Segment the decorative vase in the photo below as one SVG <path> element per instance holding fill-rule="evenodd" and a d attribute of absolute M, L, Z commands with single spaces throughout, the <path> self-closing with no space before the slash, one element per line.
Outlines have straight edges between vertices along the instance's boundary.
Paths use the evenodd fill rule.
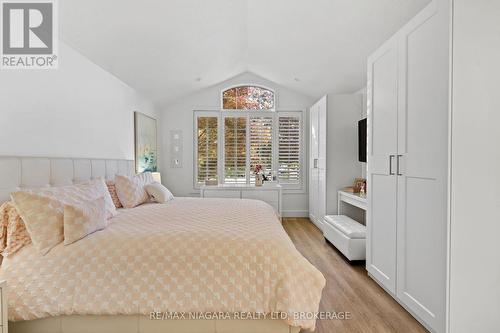
<path fill-rule="evenodd" d="M 263 181 L 262 176 L 263 175 L 257 174 L 255 178 L 255 186 L 261 186 L 263 185 Z"/>

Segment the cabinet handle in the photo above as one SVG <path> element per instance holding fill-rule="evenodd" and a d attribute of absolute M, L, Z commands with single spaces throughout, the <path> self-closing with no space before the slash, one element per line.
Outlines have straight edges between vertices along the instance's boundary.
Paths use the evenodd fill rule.
<path fill-rule="evenodd" d="M 314 164 L 313 168 L 317 169 L 318 167 L 318 159 L 314 159 Z"/>
<path fill-rule="evenodd" d="M 395 156 L 396 155 L 389 155 L 389 175 L 395 175 L 392 169 L 392 165 L 393 159 Z"/>
<path fill-rule="evenodd" d="M 397 174 L 398 176 L 402 176 L 404 174 L 400 173 L 400 157 L 401 159 L 402 155 L 397 155 Z"/>

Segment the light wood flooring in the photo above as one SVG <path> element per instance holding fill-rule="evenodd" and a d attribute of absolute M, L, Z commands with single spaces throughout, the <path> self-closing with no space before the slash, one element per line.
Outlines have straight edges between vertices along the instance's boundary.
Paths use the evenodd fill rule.
<path fill-rule="evenodd" d="M 329 243 L 325 241 L 320 230 L 306 218 L 283 218 L 283 225 L 298 250 L 316 267 L 322 272 L 326 279 L 326 284 L 320 305 L 320 311 L 350 312 L 351 320 L 318 320 L 315 333 L 371 332 L 390 333 L 388 332 L 407 333 L 428 332 L 413 317 L 367 275 L 364 261 L 351 263 Z"/>

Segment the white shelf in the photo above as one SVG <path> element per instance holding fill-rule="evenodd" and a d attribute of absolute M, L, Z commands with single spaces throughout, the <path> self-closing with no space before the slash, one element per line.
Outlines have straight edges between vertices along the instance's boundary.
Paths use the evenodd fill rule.
<path fill-rule="evenodd" d="M 367 200 L 366 195 L 361 195 L 358 193 L 353 193 L 342 191 L 338 191 L 338 213 L 340 216 L 341 206 L 341 202 L 344 202 L 351 205 L 359 208 L 365 211 L 367 210 Z"/>

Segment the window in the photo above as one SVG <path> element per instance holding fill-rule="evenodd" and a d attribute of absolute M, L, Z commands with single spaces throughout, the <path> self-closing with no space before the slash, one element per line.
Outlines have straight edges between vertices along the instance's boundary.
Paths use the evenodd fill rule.
<path fill-rule="evenodd" d="M 247 117 L 224 117 L 224 182 L 230 184 L 243 183 L 247 183 L 247 163 L 246 159 L 247 143 L 247 129 Z"/>
<path fill-rule="evenodd" d="M 237 87 L 230 88 L 222 92 L 222 108 L 225 110 L 274 110 L 275 106 L 275 97 L 274 92 L 269 89 L 257 86 L 239 86 Z"/>
<path fill-rule="evenodd" d="M 279 121 L 278 144 L 279 148 L 278 161 L 278 177 L 281 183 L 296 184 L 300 184 L 301 160 L 301 118 L 296 115 L 287 115 L 285 116 L 279 116 Z"/>
<path fill-rule="evenodd" d="M 254 182 L 255 179 L 253 171 L 257 165 L 261 165 L 264 171 L 273 171 L 273 116 L 260 117 L 256 117 L 249 115 L 244 117 L 224 116 L 224 182 L 228 184 L 240 184 L 249 182 Z"/>
<path fill-rule="evenodd" d="M 217 179 L 218 169 L 218 149 L 217 145 L 218 139 L 218 116 L 213 116 L 209 117 L 201 116 L 197 118 L 197 182 L 202 183 L 206 180 Z"/>
<path fill-rule="evenodd" d="M 250 144 L 250 181 L 254 183 L 255 177 L 253 171 L 256 165 L 261 165 L 264 170 L 273 170 L 273 117 L 250 117 Z"/>
<path fill-rule="evenodd" d="M 232 184 L 250 184 L 256 180 L 253 171 L 257 165 L 261 165 L 264 171 L 276 171 L 277 179 L 285 189 L 302 190 L 304 173 L 303 162 L 302 111 L 287 112 L 279 111 L 274 111 L 274 92 L 261 87 L 247 86 L 241 86 L 225 90 L 222 94 L 222 102 L 225 109 L 217 111 L 195 111 L 195 130 L 197 134 L 195 140 L 195 158 L 197 162 L 194 170 L 195 188 L 204 184 L 206 180 L 218 179 L 219 183 Z"/>
<path fill-rule="evenodd" d="M 253 183 L 255 179 L 253 172 L 256 165 L 262 165 L 263 169 L 268 171 L 276 170 L 279 183 L 291 189 L 300 189 L 302 185 L 302 177 L 303 173 L 302 162 L 303 143 L 302 138 L 302 112 L 268 112 L 264 115 L 257 116 L 255 112 L 249 111 L 243 114 L 238 111 L 227 114 L 226 112 L 211 112 L 212 116 L 198 115 L 194 118 L 197 131 L 197 165 L 195 171 L 196 187 L 203 184 L 207 179 L 218 179 L 227 184 L 238 184 Z M 221 124 L 220 130 L 217 123 Z"/>

